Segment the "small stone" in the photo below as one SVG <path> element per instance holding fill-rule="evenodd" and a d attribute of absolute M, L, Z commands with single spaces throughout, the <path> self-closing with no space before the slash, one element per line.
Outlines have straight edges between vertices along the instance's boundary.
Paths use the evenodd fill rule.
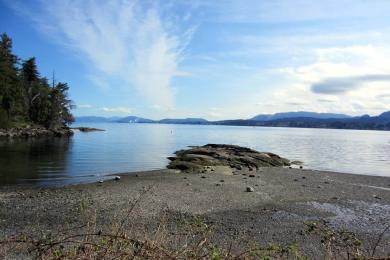
<path fill-rule="evenodd" d="M 220 182 L 224 182 L 224 180 L 220 180 Z"/>
<path fill-rule="evenodd" d="M 245 179 L 247 179 L 247 177 L 242 178 Z"/>
<path fill-rule="evenodd" d="M 187 179 L 187 177 L 182 178 L 185 179 Z"/>
<path fill-rule="evenodd" d="M 303 168 L 302 164 L 301 166 L 299 166 L 300 169 L 304 169 Z"/>
<path fill-rule="evenodd" d="M 338 200 L 338 197 L 332 197 L 333 200 Z"/>
<path fill-rule="evenodd" d="M 373 195 L 373 197 L 376 199 L 380 199 L 378 200 L 383 199 L 377 195 Z"/>
<path fill-rule="evenodd" d="M 299 179 L 294 179 L 295 182 L 299 181 L 297 180 Z"/>
<path fill-rule="evenodd" d="M 244 173 L 241 175 L 245 176 L 248 175 Z"/>
<path fill-rule="evenodd" d="M 186 186 L 190 186 L 191 184 L 190 183 L 186 183 Z"/>
<path fill-rule="evenodd" d="M 254 192 L 254 188 L 250 186 L 247 186 L 246 188 L 246 192 Z"/>
<path fill-rule="evenodd" d="M 326 184 L 330 184 L 331 183 L 327 181 L 323 182 Z"/>
<path fill-rule="evenodd" d="M 115 180 L 118 181 L 122 178 L 119 176 L 115 176 Z"/>
<path fill-rule="evenodd" d="M 222 184 L 218 183 L 216 183 L 215 186 L 222 186 Z"/>
<path fill-rule="evenodd" d="M 260 185 L 256 184 L 254 185 L 258 187 Z"/>
<path fill-rule="evenodd" d="M 260 176 L 257 176 L 257 178 L 260 178 Z"/>
<path fill-rule="evenodd" d="M 137 175 L 136 173 L 135 177 L 139 177 L 138 173 Z"/>
<path fill-rule="evenodd" d="M 103 183 L 103 180 L 99 180 L 99 183 Z"/>
<path fill-rule="evenodd" d="M 249 171 L 253 171 L 253 168 L 249 168 Z"/>
<path fill-rule="evenodd" d="M 201 178 L 204 179 L 207 177 L 203 175 L 202 174 Z"/>
<path fill-rule="evenodd" d="M 322 186 L 318 185 L 317 188 L 322 189 Z"/>
<path fill-rule="evenodd" d="M 302 179 L 306 179 L 305 175 L 304 177 L 303 175 Z"/>
<path fill-rule="evenodd" d="M 252 174 L 250 175 L 249 176 L 249 177 L 254 178 L 256 176 Z"/>

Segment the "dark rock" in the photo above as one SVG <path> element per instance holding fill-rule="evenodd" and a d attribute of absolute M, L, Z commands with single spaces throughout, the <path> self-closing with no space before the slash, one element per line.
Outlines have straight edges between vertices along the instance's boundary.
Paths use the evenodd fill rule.
<path fill-rule="evenodd" d="M 69 128 L 64 127 L 64 128 L 49 129 L 41 127 L 29 127 L 25 128 L 14 128 L 6 130 L 2 129 L 0 129 L 0 138 L 25 138 L 46 137 L 68 137 L 73 135 L 73 131 Z"/>
<path fill-rule="evenodd" d="M 252 178 L 256 176 L 252 174 L 248 176 L 251 177 L 252 177 Z"/>
<path fill-rule="evenodd" d="M 122 178 L 119 176 L 115 176 L 115 180 L 118 181 Z"/>
<path fill-rule="evenodd" d="M 247 186 L 246 189 L 247 192 L 254 192 L 254 188 L 250 186 Z"/>
<path fill-rule="evenodd" d="M 74 130 L 79 130 L 81 132 L 91 132 L 100 131 L 104 131 L 106 130 L 96 128 L 84 127 L 76 127 L 74 128 L 70 128 Z"/>
<path fill-rule="evenodd" d="M 183 171 L 202 171 L 207 166 L 228 166 L 240 170 L 244 167 L 249 169 L 251 171 L 260 167 L 276 167 L 289 166 L 290 164 L 289 160 L 272 153 L 263 152 L 259 152 L 248 148 L 232 145 L 209 144 L 204 146 L 195 147 L 185 150 L 180 150 L 175 153 L 177 157 L 169 157 L 170 162 L 168 166 L 169 169 L 177 169 Z M 215 169 L 211 167 L 211 172 Z"/>

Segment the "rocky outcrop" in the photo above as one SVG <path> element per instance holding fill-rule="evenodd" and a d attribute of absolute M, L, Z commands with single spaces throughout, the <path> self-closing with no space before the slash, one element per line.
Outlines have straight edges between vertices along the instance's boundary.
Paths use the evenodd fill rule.
<path fill-rule="evenodd" d="M 75 127 L 70 129 L 75 130 L 77 130 L 81 132 L 91 132 L 100 131 L 104 131 L 106 130 L 96 128 L 84 127 Z"/>
<path fill-rule="evenodd" d="M 275 167 L 288 166 L 290 165 L 290 161 L 275 154 L 266 152 L 260 152 L 244 147 L 234 145 L 212 144 L 208 144 L 204 146 L 193 147 L 187 150 L 180 150 L 175 153 L 176 156 L 167 158 L 171 161 L 167 167 L 170 169 L 176 169 L 184 171 L 198 171 L 203 169 L 208 166 L 228 166 L 240 170 L 245 168 L 250 170 L 257 169 L 261 167 Z"/>
<path fill-rule="evenodd" d="M 15 128 L 4 130 L 5 129 L 0 129 L 0 138 L 23 138 L 44 137 L 68 137 L 73 135 L 73 131 L 71 129 L 67 128 L 48 129 L 44 128 L 36 127 L 30 128 Z"/>

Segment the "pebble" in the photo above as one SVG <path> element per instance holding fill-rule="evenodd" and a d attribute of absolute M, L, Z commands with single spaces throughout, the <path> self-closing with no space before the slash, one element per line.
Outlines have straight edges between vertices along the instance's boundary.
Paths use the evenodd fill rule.
<path fill-rule="evenodd" d="M 247 192 L 254 192 L 254 188 L 250 186 L 247 186 L 246 189 Z"/>
<path fill-rule="evenodd" d="M 203 177 L 203 179 L 207 177 L 205 176 L 201 176 L 202 179 Z"/>
<path fill-rule="evenodd" d="M 331 183 L 327 181 L 323 182 L 326 184 L 330 184 Z"/>
<path fill-rule="evenodd" d="M 220 180 L 220 182 L 224 182 L 224 180 Z"/>
<path fill-rule="evenodd" d="M 319 185 L 316 187 L 320 189 L 323 187 Z"/>
<path fill-rule="evenodd" d="M 302 179 L 306 179 L 305 175 L 304 177 L 303 175 Z"/>
<path fill-rule="evenodd" d="M 217 186 L 223 186 L 219 183 L 214 184 Z"/>
<path fill-rule="evenodd" d="M 373 195 L 374 198 L 377 199 L 383 199 L 377 195 Z"/>
<path fill-rule="evenodd" d="M 185 185 L 189 186 L 192 184 L 188 183 Z"/>
<path fill-rule="evenodd" d="M 294 179 L 295 182 L 299 181 L 297 180 L 299 179 Z"/>
<path fill-rule="evenodd" d="M 252 178 L 256 176 L 252 174 L 248 176 L 251 177 L 252 177 Z"/>
<path fill-rule="evenodd" d="M 303 169 L 303 166 L 298 167 L 301 169 Z"/>
<path fill-rule="evenodd" d="M 333 200 L 338 200 L 338 197 L 332 197 Z"/>
<path fill-rule="evenodd" d="M 103 183 L 103 180 L 99 180 L 99 183 Z"/>
<path fill-rule="evenodd" d="M 119 176 L 115 176 L 115 180 L 117 180 L 117 181 L 121 179 L 121 177 Z"/>
<path fill-rule="evenodd" d="M 187 177 L 182 178 L 185 179 L 187 179 Z"/>

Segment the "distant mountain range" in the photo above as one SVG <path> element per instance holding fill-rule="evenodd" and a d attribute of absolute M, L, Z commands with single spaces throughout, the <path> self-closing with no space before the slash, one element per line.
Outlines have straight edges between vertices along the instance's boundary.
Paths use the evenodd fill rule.
<path fill-rule="evenodd" d="M 148 123 L 171 124 L 185 124 L 218 125 L 247 126 L 285 127 L 312 128 L 350 129 L 375 130 L 390 130 L 390 111 L 381 114 L 377 116 L 372 116 L 366 115 L 355 117 L 342 114 L 322 113 L 299 111 L 301 112 L 290 112 L 271 114 L 261 114 L 249 119 L 224 120 L 220 121 L 209 121 L 205 119 L 199 118 L 171 119 L 153 120 L 134 116 L 130 116 L 121 118 L 117 117 L 111 117 L 109 118 L 88 116 L 90 117 L 77 117 L 75 122 L 84 123 L 95 123 L 99 122 L 110 123 Z"/>
<path fill-rule="evenodd" d="M 155 123 L 155 121 L 150 119 L 143 118 L 134 116 L 130 116 L 122 118 L 121 118 L 115 121 L 118 123 Z"/>
<path fill-rule="evenodd" d="M 338 118 L 348 118 L 352 117 L 344 114 L 325 113 L 321 113 L 311 112 L 299 111 L 301 112 L 288 112 L 272 114 L 261 114 L 251 118 L 251 120 L 258 121 L 268 121 L 281 119 L 292 118 L 301 118 L 305 117 L 321 119 Z"/>

